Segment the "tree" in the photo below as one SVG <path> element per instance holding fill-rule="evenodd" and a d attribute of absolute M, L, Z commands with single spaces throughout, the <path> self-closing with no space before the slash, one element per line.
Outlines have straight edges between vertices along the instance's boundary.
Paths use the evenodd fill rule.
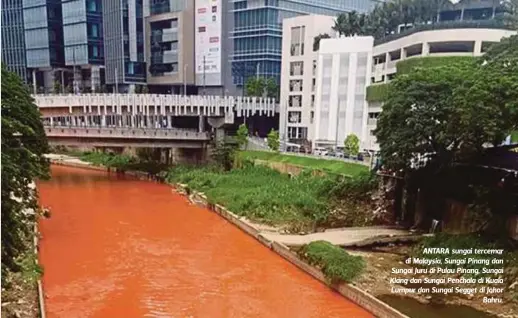
<path fill-rule="evenodd" d="M 144 85 L 142 89 L 142 93 L 144 94 L 148 94 L 149 93 L 149 89 L 147 85 Z"/>
<path fill-rule="evenodd" d="M 40 113 L 31 96 L 19 77 L 2 66 L 2 89 L 1 104 L 2 114 L 1 119 L 2 125 L 1 136 L 2 152 L 1 161 L 2 185 L 1 189 L 2 215 L 1 227 L 2 231 L 2 279 L 4 279 L 6 271 L 16 271 L 20 269 L 17 260 L 23 253 L 27 252 L 32 243 L 34 234 L 33 227 L 36 220 L 36 213 L 25 213 L 30 209 L 38 211 L 37 197 L 31 183 L 37 179 L 48 177 L 49 162 L 43 156 L 49 149 L 44 130 L 40 117 Z"/>
<path fill-rule="evenodd" d="M 245 87 L 246 95 L 256 97 L 268 97 L 277 99 L 279 92 L 279 87 L 276 82 L 274 78 L 252 77 L 247 80 Z"/>
<path fill-rule="evenodd" d="M 268 134 L 267 137 L 267 143 L 269 148 L 274 151 L 279 151 L 280 144 L 279 137 L 279 132 L 275 130 L 272 129 Z"/>
<path fill-rule="evenodd" d="M 314 38 L 313 47 L 313 51 L 318 51 L 320 46 L 320 41 L 323 39 L 331 38 L 329 34 L 325 33 L 321 34 L 320 34 Z"/>
<path fill-rule="evenodd" d="M 141 94 L 142 92 L 142 86 L 137 84 L 136 86 L 135 84 L 135 88 L 134 93 L 137 94 Z"/>
<path fill-rule="evenodd" d="M 216 144 L 212 153 L 212 158 L 217 165 L 221 168 L 226 171 L 231 170 L 234 161 L 234 157 L 236 149 L 235 145 L 225 140 L 221 140 Z"/>
<path fill-rule="evenodd" d="M 346 137 L 346 138 L 344 142 L 344 149 L 345 153 L 351 156 L 357 156 L 359 152 L 359 139 L 355 134 L 351 134 Z"/>
<path fill-rule="evenodd" d="M 518 0 L 502 0 L 500 4 L 503 8 L 505 13 L 504 14 L 503 19 L 504 17 L 504 23 L 510 27 L 514 29 L 518 30 Z"/>
<path fill-rule="evenodd" d="M 247 81 L 245 85 L 246 96 L 250 96 L 259 97 L 263 96 L 265 89 L 265 79 L 261 77 L 250 77 Z"/>
<path fill-rule="evenodd" d="M 238 146 L 241 150 L 244 146 L 246 150 L 248 138 L 249 131 L 245 124 L 241 124 L 238 129 L 237 133 L 236 138 L 238 145 Z"/>
<path fill-rule="evenodd" d="M 277 100 L 279 99 L 279 86 L 276 82 L 274 78 L 270 77 L 271 78 L 267 78 L 265 84 L 265 88 L 266 96 Z"/>
<path fill-rule="evenodd" d="M 464 103 L 460 102 L 456 95 L 470 81 L 475 71 L 474 66 L 467 62 L 424 69 L 416 69 L 409 74 L 396 77 L 390 84 L 388 95 L 378 122 L 375 134 L 380 144 L 380 151 L 386 167 L 397 171 L 401 170 L 408 171 L 412 169 L 412 163 L 423 158 L 427 158 L 427 164 L 435 164 L 439 167 L 449 164 L 454 158 L 458 157 L 467 126 L 464 120 L 469 110 Z M 491 119 L 487 117 L 475 124 L 482 130 L 493 123 Z"/>
<path fill-rule="evenodd" d="M 342 13 L 336 18 L 334 26 L 331 28 L 340 35 L 348 36 L 361 35 L 365 35 L 367 28 L 367 21 L 368 19 L 366 14 L 359 14 L 355 11 L 350 11 L 352 12 Z"/>

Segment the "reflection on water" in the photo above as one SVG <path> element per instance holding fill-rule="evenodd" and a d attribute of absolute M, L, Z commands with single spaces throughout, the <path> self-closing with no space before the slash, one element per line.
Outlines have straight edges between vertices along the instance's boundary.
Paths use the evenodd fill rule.
<path fill-rule="evenodd" d="M 413 298 L 390 295 L 383 295 L 376 298 L 378 298 L 396 309 L 412 318 L 461 318 L 465 317 L 474 318 L 496 318 L 496 316 L 483 312 L 477 310 L 473 308 L 461 305 L 447 305 L 427 304 L 423 304 Z"/>
<path fill-rule="evenodd" d="M 212 212 L 191 205 L 182 197 L 172 193 L 168 186 L 95 171 L 56 166 L 52 170 L 52 180 L 38 183 L 42 205 L 52 207 L 52 217 L 39 223 L 42 234 L 40 257 L 45 270 L 43 279 L 48 317 L 207 317 L 211 318 L 250 317 L 372 317 L 369 313 L 344 299 L 290 264 Z"/>

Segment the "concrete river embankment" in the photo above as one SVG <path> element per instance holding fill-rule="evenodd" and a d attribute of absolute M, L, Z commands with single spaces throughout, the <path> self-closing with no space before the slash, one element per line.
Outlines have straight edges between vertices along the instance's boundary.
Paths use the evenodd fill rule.
<path fill-rule="evenodd" d="M 373 317 L 370 313 L 345 299 L 271 251 L 214 213 L 189 203 L 187 199 L 171 191 L 170 186 L 97 171 L 58 166 L 52 166 L 52 180 L 38 183 L 42 205 L 51 207 L 52 217 L 41 221 L 40 260 L 45 269 L 43 284 L 45 290 L 47 317 L 313 317 Z"/>

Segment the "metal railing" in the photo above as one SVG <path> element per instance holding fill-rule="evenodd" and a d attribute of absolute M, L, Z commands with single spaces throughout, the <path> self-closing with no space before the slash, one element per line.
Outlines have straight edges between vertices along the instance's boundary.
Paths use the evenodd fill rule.
<path fill-rule="evenodd" d="M 375 46 L 393 41 L 422 31 L 441 30 L 451 29 L 474 28 L 503 29 L 512 29 L 504 24 L 501 20 L 491 20 L 463 21 L 453 21 L 441 22 L 433 24 L 426 24 L 418 25 L 410 29 L 408 29 L 400 33 L 388 35 L 382 38 L 374 40 L 374 44 Z"/>

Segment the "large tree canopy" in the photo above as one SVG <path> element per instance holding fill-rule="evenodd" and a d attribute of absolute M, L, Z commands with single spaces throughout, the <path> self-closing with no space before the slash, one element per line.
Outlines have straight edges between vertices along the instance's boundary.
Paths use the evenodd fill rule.
<path fill-rule="evenodd" d="M 8 71 L 2 66 L 2 93 L 1 100 L 2 126 L 1 137 L 2 151 L 1 162 L 2 186 L 1 190 L 2 212 L 2 271 L 9 270 L 18 270 L 16 258 L 26 251 L 28 244 L 32 243 L 33 229 L 35 215 L 26 213 L 27 209 L 37 210 L 37 201 L 30 184 L 36 179 L 46 177 L 48 173 L 48 162 L 42 155 L 48 151 L 48 146 L 39 111 L 25 86 L 17 75 Z"/>
<path fill-rule="evenodd" d="M 387 98 L 380 116 L 375 133 L 380 144 L 381 152 L 385 166 L 390 169 L 407 171 L 421 166 L 413 166 L 416 162 L 437 168 L 448 166 L 455 160 L 465 160 L 478 153 L 487 145 L 499 145 L 509 133 L 518 127 L 518 37 L 514 36 L 490 47 L 486 55 L 474 62 L 462 61 L 434 68 L 418 68 L 406 75 L 399 75 L 391 82 Z"/>

